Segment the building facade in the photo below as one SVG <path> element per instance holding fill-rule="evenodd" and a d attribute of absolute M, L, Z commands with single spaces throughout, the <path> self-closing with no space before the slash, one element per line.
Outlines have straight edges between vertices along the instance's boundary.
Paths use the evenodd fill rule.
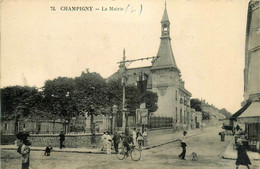
<path fill-rule="evenodd" d="M 153 60 L 151 66 L 126 69 L 125 73 L 127 78 L 126 85 L 133 84 L 137 85 L 137 80 L 140 76 L 144 76 L 147 82 L 146 85 L 146 89 L 153 92 L 157 93 L 158 97 L 158 110 L 154 114 L 155 116 L 168 117 L 173 118 L 173 122 L 177 124 L 184 124 L 188 123 L 189 119 L 190 107 L 190 100 L 191 94 L 184 86 L 184 82 L 181 77 L 181 72 L 176 63 L 172 49 L 171 43 L 170 30 L 170 23 L 167 12 L 166 4 L 161 22 L 161 31 L 160 44 L 157 55 L 156 54 L 157 58 Z M 109 77 L 108 79 L 122 78 L 122 72 L 124 72 L 124 66 L 121 64 L 118 71 Z"/>
<path fill-rule="evenodd" d="M 249 147 L 251 147 L 251 150 L 257 150 L 260 154 L 260 84 L 260 26 L 260 1 L 250 0 L 248 7 L 247 23 L 246 32 L 245 58 L 244 79 L 244 100 L 242 103 L 242 107 L 236 114 L 238 114 L 237 121 L 238 119 L 238 123 L 245 125 L 245 129 L 247 134 L 249 143 Z"/>

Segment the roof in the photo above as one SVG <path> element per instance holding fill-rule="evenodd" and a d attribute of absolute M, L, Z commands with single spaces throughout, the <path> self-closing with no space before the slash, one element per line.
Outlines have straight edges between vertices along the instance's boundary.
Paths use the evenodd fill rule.
<path fill-rule="evenodd" d="M 247 102 L 244 106 L 231 116 L 230 116 L 229 120 L 230 119 L 236 120 L 238 116 L 239 116 L 250 106 L 251 102 Z"/>
<path fill-rule="evenodd" d="M 147 80 L 147 87 L 148 89 L 152 87 L 152 77 L 150 76 L 151 72 L 151 66 L 146 66 L 148 67 L 142 67 L 126 69 L 127 83 L 127 85 L 135 84 L 133 85 L 137 84 L 137 77 L 139 77 L 140 73 L 142 73 L 146 74 L 148 79 Z M 123 77 L 122 76 L 118 70 L 117 72 L 116 72 L 107 79 L 108 80 L 115 79 Z"/>
<path fill-rule="evenodd" d="M 165 6 L 165 7 L 163 16 L 161 22 L 169 21 L 166 7 L 166 3 Z"/>
<path fill-rule="evenodd" d="M 174 68 L 178 71 L 180 72 L 176 64 L 172 50 L 170 38 L 162 38 L 160 44 L 159 49 L 157 54 L 158 58 L 154 61 L 152 65 L 152 69 L 157 69 L 170 67 L 168 68 Z"/>
<path fill-rule="evenodd" d="M 152 65 L 152 69 L 160 69 L 171 68 L 175 68 L 179 73 L 180 71 L 176 64 L 172 50 L 171 41 L 171 40 L 170 36 L 162 36 L 161 39 L 159 49 L 157 53 L 157 57 L 159 57 L 155 60 L 154 61 Z M 166 4 L 165 7 L 165 8 L 161 23 L 162 22 L 166 22 L 165 21 L 169 22 L 168 16 L 166 8 Z"/>

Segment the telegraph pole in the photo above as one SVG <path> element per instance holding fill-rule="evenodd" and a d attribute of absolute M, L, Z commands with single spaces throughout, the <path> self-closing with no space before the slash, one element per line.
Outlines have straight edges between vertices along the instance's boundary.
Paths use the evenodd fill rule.
<path fill-rule="evenodd" d="M 122 67 L 123 71 L 122 70 L 123 77 L 122 77 L 123 93 L 122 110 L 122 129 L 124 133 L 126 130 L 126 116 L 125 99 L 125 94 L 126 80 L 127 82 L 126 75 L 126 67 L 130 65 L 132 62 L 146 60 L 152 59 L 152 62 L 154 62 L 159 56 L 143 58 L 132 60 L 126 60 L 125 52 L 125 48 L 123 51 L 123 60 L 120 62 L 117 63 L 121 65 L 119 66 Z M 125 64 L 128 63 L 128 65 Z"/>
<path fill-rule="evenodd" d="M 122 128 L 124 132 L 126 128 L 126 121 L 125 112 L 126 114 L 125 109 L 125 94 L 126 78 L 126 64 L 125 66 L 126 61 L 125 58 L 126 60 L 125 53 L 125 48 L 123 51 L 123 62 L 122 60 L 123 68 L 123 76 L 122 80 L 123 90 L 123 96 L 122 111 L 122 117 L 123 115 L 122 120 Z"/>

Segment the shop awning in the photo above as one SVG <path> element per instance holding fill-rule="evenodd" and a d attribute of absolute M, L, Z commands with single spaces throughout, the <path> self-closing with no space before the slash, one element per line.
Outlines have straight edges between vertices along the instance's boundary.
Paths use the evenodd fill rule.
<path fill-rule="evenodd" d="M 239 116 L 250 106 L 251 102 L 250 101 L 248 102 L 241 108 L 235 113 L 231 116 L 230 117 L 229 119 L 231 120 L 235 120 L 236 121 L 238 116 Z"/>
<path fill-rule="evenodd" d="M 238 117 L 237 118 L 238 122 L 241 123 L 260 123 L 260 102 L 252 102 L 248 108 Z"/>

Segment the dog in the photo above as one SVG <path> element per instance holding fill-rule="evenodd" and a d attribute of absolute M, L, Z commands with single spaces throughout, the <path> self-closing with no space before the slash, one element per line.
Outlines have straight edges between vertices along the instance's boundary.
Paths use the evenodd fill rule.
<path fill-rule="evenodd" d="M 198 161 L 198 157 L 196 152 L 192 152 L 191 157 L 192 155 L 192 161 Z"/>
<path fill-rule="evenodd" d="M 49 156 L 50 156 L 50 155 L 52 148 L 53 147 L 47 146 L 45 150 L 45 151 L 44 155 Z"/>

